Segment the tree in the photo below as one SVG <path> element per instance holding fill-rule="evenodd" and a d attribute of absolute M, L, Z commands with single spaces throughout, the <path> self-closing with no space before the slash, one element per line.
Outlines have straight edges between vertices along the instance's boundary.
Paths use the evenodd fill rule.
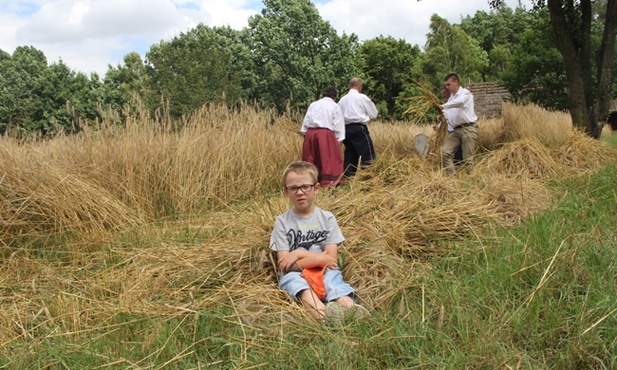
<path fill-rule="evenodd" d="M 488 64 L 488 55 L 480 46 L 478 41 L 467 35 L 461 27 L 456 25 L 452 25 L 445 19 L 433 14 L 431 18 L 430 29 L 425 47 L 425 52 L 422 62 L 422 71 L 437 87 L 442 81 L 443 77 L 450 73 L 457 73 L 465 81 L 482 81 L 482 71 Z"/>
<path fill-rule="evenodd" d="M 82 111 L 89 109 L 79 100 L 88 101 L 88 86 L 89 82 L 86 76 L 82 73 L 77 74 L 68 67 L 65 63 L 61 61 L 52 64 L 44 70 L 44 72 L 37 82 L 34 92 L 39 104 L 37 105 L 38 109 L 34 112 L 31 118 L 32 122 L 28 130 L 32 131 L 36 130 L 44 134 L 55 131 L 72 128 L 75 118 L 83 116 Z M 76 96 L 82 95 L 81 99 Z"/>
<path fill-rule="evenodd" d="M 416 79 L 413 68 L 421 53 L 419 46 L 413 46 L 402 39 L 397 40 L 392 37 L 381 36 L 366 41 L 357 49 L 360 62 L 360 68 L 370 82 L 370 94 L 381 110 L 386 110 L 382 116 L 400 118 L 403 112 L 397 111 L 396 99 L 410 82 Z"/>
<path fill-rule="evenodd" d="M 19 134 L 23 132 L 37 132 L 44 135 L 59 130 L 72 130 L 78 128 L 77 124 L 82 119 L 93 119 L 97 117 L 97 105 L 100 100 L 100 82 L 97 74 L 93 74 L 90 79 L 84 73 L 72 71 L 61 59 L 48 66 L 46 57 L 42 52 L 32 47 L 20 47 L 16 48 L 12 56 L 4 52 L 0 52 L 0 127 L 0 132 L 10 131 L 15 134 Z"/>
<path fill-rule="evenodd" d="M 518 6 L 514 11 L 505 5 L 503 7 L 490 12 L 479 11 L 472 17 L 468 16 L 462 19 L 460 26 L 468 35 L 477 41 L 482 49 L 488 53 L 489 61 L 482 72 L 483 78 L 486 81 L 498 79 L 500 74 L 509 67 L 514 60 L 512 54 L 512 49 L 519 44 L 522 35 L 534 20 L 534 15 Z"/>
<path fill-rule="evenodd" d="M 123 60 L 124 64 L 116 67 L 109 65 L 103 81 L 104 97 L 105 106 L 115 110 L 121 110 L 137 96 L 148 99 L 148 86 L 149 80 L 145 66 L 138 52 L 132 52 L 124 56 Z"/>
<path fill-rule="evenodd" d="M 309 0 L 263 0 L 265 7 L 260 14 L 253 16 L 249 19 L 249 29 L 252 45 L 256 82 L 252 97 L 261 101 L 266 105 L 275 106 L 280 112 L 288 106 L 305 108 L 316 98 L 323 87 L 330 85 L 340 88 L 347 85 L 348 80 L 355 75 L 354 53 L 357 46 L 357 39 L 355 35 L 339 37 L 333 27 L 321 18 L 314 4 Z"/>
<path fill-rule="evenodd" d="M 234 31 L 227 28 L 211 28 L 201 24 L 195 28 L 174 38 L 170 41 L 161 41 L 158 45 L 153 45 L 146 55 L 146 67 L 152 89 L 169 101 L 171 114 L 177 116 L 188 114 L 209 102 L 218 101 L 231 105 L 241 99 L 243 91 L 241 85 L 243 64 L 233 62 L 238 59 L 233 53 L 239 47 L 235 39 L 230 41 L 230 36 Z"/>
<path fill-rule="evenodd" d="M 568 89 L 569 111 L 575 126 L 583 128 L 588 135 L 598 139 L 601 135 L 603 119 L 607 114 L 611 98 L 612 80 L 612 69 L 617 31 L 617 0 L 602 0 L 597 3 L 605 3 L 605 7 L 596 6 L 595 11 L 591 0 L 534 0 L 534 9 L 547 7 L 549 11 L 552 29 L 565 65 Z M 596 49 L 592 49 L 592 36 L 591 27 L 594 20 L 604 21 L 603 35 L 599 45 Z M 497 10 L 505 6 L 504 0 L 488 0 L 491 7 Z"/>
<path fill-rule="evenodd" d="M 531 102 L 550 109 L 568 110 L 568 102 L 565 85 L 566 83 L 565 68 L 562 57 L 556 47 L 556 42 L 551 32 L 550 18 L 545 8 L 534 13 L 529 20 L 527 28 L 518 34 L 520 40 L 509 48 L 513 62 L 506 65 L 503 71 L 499 74 L 500 80 L 510 92 L 516 101 Z"/>
<path fill-rule="evenodd" d="M 229 73 L 233 80 L 237 85 L 234 86 L 234 102 L 252 97 L 255 89 L 257 78 L 255 71 L 250 38 L 251 36 L 247 28 L 238 31 L 228 27 L 218 27 L 214 29 L 218 36 L 218 41 L 220 46 L 231 53 L 231 57 L 229 63 Z"/>
<path fill-rule="evenodd" d="M 47 60 L 43 52 L 32 47 L 21 46 L 16 48 L 10 57 L 4 52 L 0 65 L 2 71 L 0 84 L 0 129 L 3 133 L 7 129 L 18 132 L 38 128 L 40 121 L 41 101 L 36 92 L 41 79 L 47 67 Z"/>
<path fill-rule="evenodd" d="M 591 0 L 535 0 L 534 4 L 536 8 L 546 7 L 550 15 L 550 21 L 557 45 L 564 61 L 567 79 L 569 108 L 574 125 L 585 129 L 586 134 L 598 139 L 601 135 L 603 119 L 607 114 L 611 99 L 612 81 L 612 69 L 617 33 L 617 0 L 605 0 L 606 6 L 602 10 L 605 17 L 600 20 L 601 12 L 594 13 Z M 602 38 L 597 48 L 593 48 L 591 28 L 594 20 L 599 20 L 604 22 Z M 496 8 L 503 5 L 503 0 L 490 0 L 491 5 Z"/>
<path fill-rule="evenodd" d="M 71 70 L 61 60 L 57 63 L 53 63 L 49 69 L 55 68 L 57 65 L 62 68 L 67 68 L 69 71 L 64 81 L 58 81 L 54 83 L 61 85 L 65 83 L 68 97 L 67 101 L 58 101 L 58 104 L 64 106 L 64 113 L 68 118 L 62 128 L 67 129 L 72 131 L 79 130 L 81 121 L 91 121 L 100 117 L 99 107 L 104 97 L 104 92 L 103 85 L 97 73 L 91 73 L 89 77 L 84 73 Z"/>

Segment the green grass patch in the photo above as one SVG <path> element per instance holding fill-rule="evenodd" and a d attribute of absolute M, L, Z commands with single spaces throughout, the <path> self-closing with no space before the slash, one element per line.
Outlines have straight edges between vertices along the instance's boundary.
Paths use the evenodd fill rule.
<path fill-rule="evenodd" d="M 609 167 L 594 176 L 574 179 L 558 186 L 563 196 L 552 209 L 515 228 L 504 231 L 488 239 L 497 241 L 478 245 L 475 252 L 468 254 L 469 244 L 456 249 L 462 253 L 448 256 L 434 263 L 433 271 L 427 283 L 434 330 L 433 351 L 441 347 L 443 353 L 451 353 L 445 362 L 438 355 L 432 356 L 431 363 L 437 366 L 483 368 L 523 367 L 538 368 L 615 368 L 617 364 L 616 346 L 617 330 L 617 296 L 615 274 L 617 270 L 617 240 L 614 226 L 617 222 L 617 196 L 612 184 L 617 172 L 616 167 Z"/>

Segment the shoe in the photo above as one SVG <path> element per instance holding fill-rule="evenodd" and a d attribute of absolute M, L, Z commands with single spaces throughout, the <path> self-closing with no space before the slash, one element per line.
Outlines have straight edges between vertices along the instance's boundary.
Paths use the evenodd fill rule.
<path fill-rule="evenodd" d="M 336 302 L 328 302 L 325 307 L 325 319 L 324 321 L 326 325 L 331 326 L 337 326 L 341 324 L 346 315 L 346 310 Z"/>
<path fill-rule="evenodd" d="M 356 304 L 353 305 L 353 306 L 346 308 L 345 319 L 348 320 L 359 320 L 365 318 L 370 317 L 370 313 L 367 309 L 360 305 Z"/>

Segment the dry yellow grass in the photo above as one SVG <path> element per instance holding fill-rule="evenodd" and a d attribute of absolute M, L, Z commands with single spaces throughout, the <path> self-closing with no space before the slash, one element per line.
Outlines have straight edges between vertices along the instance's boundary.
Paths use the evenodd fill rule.
<path fill-rule="evenodd" d="M 31 238 L 46 238 L 64 233 L 73 233 L 82 235 L 93 234 L 97 235 L 107 232 L 115 232 L 139 225 L 137 213 L 102 186 L 76 175 L 64 167 L 55 166 L 41 152 L 28 152 L 27 148 L 14 143 L 2 146 L 0 152 L 0 221 L 0 238 L 6 245 L 22 237 Z"/>
<path fill-rule="evenodd" d="M 126 312 L 159 319 L 197 317 L 199 311 L 225 306 L 235 313 L 223 319 L 243 325 L 260 325 L 266 330 L 280 330 L 292 321 L 310 324 L 304 311 L 278 290 L 268 243 L 274 218 L 289 207 L 279 185 L 281 171 L 288 162 L 299 158 L 302 139 L 298 132 L 302 117 L 291 115 L 275 118 L 271 112 L 258 112 L 246 106 L 232 113 L 221 107 L 208 105 L 177 127 L 164 117 L 129 119 L 120 127 L 105 122 L 78 135 L 24 144 L 5 137 L 0 140 L 0 237 L 4 262 L 0 271 L 0 345 L 63 336 L 78 337 L 115 331 L 114 316 Z M 406 305 L 398 294 L 402 289 L 419 285 L 428 258 L 446 253 L 451 240 L 480 235 L 486 228 L 514 225 L 549 206 L 553 197 L 543 184 L 546 179 L 597 170 L 616 155 L 612 149 L 569 129 L 562 113 L 540 111 L 535 107 L 505 106 L 505 118 L 478 122 L 483 154 L 473 174 L 446 178 L 439 169 L 438 147 L 433 140 L 432 157 L 422 159 L 414 150 L 413 139 L 419 132 L 435 138 L 431 126 L 374 122 L 370 127 L 379 159 L 343 187 L 321 190 L 317 204 L 335 214 L 347 240 L 340 248 L 346 277 L 358 290 L 363 303 L 372 310 L 392 304 Z"/>
<path fill-rule="evenodd" d="M 541 179 L 546 179 L 559 176 L 561 168 L 560 165 L 551 155 L 549 150 L 534 138 L 529 138 L 505 144 L 502 148 L 493 152 L 482 161 L 478 165 L 480 171 L 496 174 L 505 174 L 514 177 Z"/>
<path fill-rule="evenodd" d="M 417 86 L 422 94 L 411 98 L 407 102 L 409 107 L 404 113 L 409 119 L 426 127 L 428 122 L 428 127 L 439 126 L 436 132 L 430 129 L 422 132 L 431 138 L 427 152 L 427 157 L 433 161 L 439 162 L 440 158 L 439 150 L 444 143 L 447 132 L 447 125 L 441 109 L 444 99 L 439 97 L 433 93 L 432 89 L 418 82 Z"/>
<path fill-rule="evenodd" d="M 503 103 L 502 109 L 503 129 L 501 137 L 497 142 L 504 143 L 511 142 L 533 138 L 550 148 L 557 147 L 570 139 L 574 134 L 569 113 L 561 112 L 548 111 L 534 104 L 526 105 L 523 109 L 511 103 Z"/>
<path fill-rule="evenodd" d="M 608 143 L 596 140 L 579 132 L 560 145 L 558 148 L 553 149 L 552 155 L 563 165 L 571 171 L 575 172 L 579 174 L 590 172 L 594 172 L 603 167 L 608 163 L 614 160 L 614 152 Z"/>
<path fill-rule="evenodd" d="M 522 221 L 545 209 L 552 201 L 552 195 L 541 181 L 528 178 L 520 178 L 514 181 L 512 177 L 505 174 L 495 174 L 492 176 L 483 176 L 478 179 L 478 193 L 481 197 L 480 202 L 487 205 L 490 210 L 500 218 L 500 223 L 509 226 L 517 225 Z"/>

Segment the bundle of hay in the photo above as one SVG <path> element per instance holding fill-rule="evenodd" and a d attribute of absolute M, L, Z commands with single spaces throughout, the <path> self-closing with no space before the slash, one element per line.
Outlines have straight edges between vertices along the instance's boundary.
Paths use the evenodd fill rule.
<path fill-rule="evenodd" d="M 513 226 L 541 211 L 547 209 L 552 200 L 552 196 L 549 190 L 543 185 L 541 181 L 525 178 L 521 178 L 514 180 L 509 176 L 502 174 L 497 174 L 489 176 L 478 176 L 478 189 L 476 193 L 479 197 L 482 204 L 486 204 L 492 211 L 492 213 L 498 216 L 503 226 Z"/>
<path fill-rule="evenodd" d="M 427 156 L 434 159 L 438 158 L 438 151 L 441 147 L 447 135 L 447 124 L 443 115 L 441 107 L 443 100 L 436 96 L 430 88 L 418 83 L 417 86 L 422 94 L 406 99 L 409 103 L 409 107 L 404 111 L 404 115 L 408 115 L 413 122 L 425 124 L 426 123 L 439 124 L 439 128 L 435 134 L 431 136 L 428 152 Z"/>
<path fill-rule="evenodd" d="M 432 136 L 434 132 L 430 126 L 418 124 L 414 122 L 405 122 L 400 124 L 396 124 L 377 122 L 370 122 L 370 133 L 374 141 L 375 150 L 378 154 L 378 158 L 390 161 L 395 161 L 403 157 L 415 156 L 418 154 L 414 143 L 415 136 L 422 135 Z"/>
<path fill-rule="evenodd" d="M 370 244 L 362 243 L 356 244 L 344 243 L 340 249 L 343 262 L 343 273 L 347 281 L 356 288 L 361 301 L 365 306 L 373 308 L 384 307 L 402 290 L 408 289 L 411 285 L 415 285 L 421 276 L 422 270 L 418 268 L 419 264 L 391 251 L 386 239 L 373 240 Z"/>
<path fill-rule="evenodd" d="M 419 167 L 415 165 L 420 160 L 410 159 L 394 163 L 373 173 L 371 178 L 350 180 L 351 191 L 333 199 L 321 196 L 320 203 L 335 213 L 350 243 L 371 243 L 378 241 L 385 244 L 389 253 L 395 253 L 404 258 L 420 259 L 444 253 L 443 244 L 450 240 L 459 239 L 467 235 L 478 233 L 499 217 L 491 214 L 490 209 L 478 201 L 462 180 L 445 176 L 439 172 L 431 171 L 426 165 Z M 372 167 L 369 172 L 376 170 Z"/>
<path fill-rule="evenodd" d="M 617 153 L 615 149 L 609 144 L 603 141 L 597 140 L 590 137 L 581 132 L 578 132 L 557 149 L 552 152 L 555 159 L 576 173 L 584 173 L 597 171 L 609 163 L 614 163 Z"/>
<path fill-rule="evenodd" d="M 504 122 L 502 118 L 493 118 L 489 119 L 482 119 L 478 125 L 478 134 L 476 142 L 476 149 L 479 153 L 498 149 L 500 147 L 504 144 L 503 129 L 504 131 Z"/>
<path fill-rule="evenodd" d="M 505 143 L 521 141 L 527 139 L 533 139 L 537 140 L 547 147 L 552 148 L 557 147 L 571 138 L 574 132 L 570 115 L 564 112 L 549 111 L 535 104 L 529 104 L 522 106 L 509 103 L 503 103 L 502 108 L 503 130 L 502 134 L 498 141 L 500 143 Z"/>
<path fill-rule="evenodd" d="M 420 93 L 420 94 L 404 100 L 408 102 L 408 108 L 402 113 L 411 117 L 411 119 L 419 123 L 427 123 L 434 122 L 434 118 L 441 112 L 441 99 L 434 94 L 431 88 L 419 83 L 415 83 Z"/>
<path fill-rule="evenodd" d="M 547 148 L 535 138 L 529 138 L 506 144 L 501 148 L 488 154 L 477 166 L 477 170 L 483 173 L 500 174 L 508 175 L 519 178 L 542 179 L 546 179 L 558 176 L 561 172 L 560 165 L 555 161 Z"/>

